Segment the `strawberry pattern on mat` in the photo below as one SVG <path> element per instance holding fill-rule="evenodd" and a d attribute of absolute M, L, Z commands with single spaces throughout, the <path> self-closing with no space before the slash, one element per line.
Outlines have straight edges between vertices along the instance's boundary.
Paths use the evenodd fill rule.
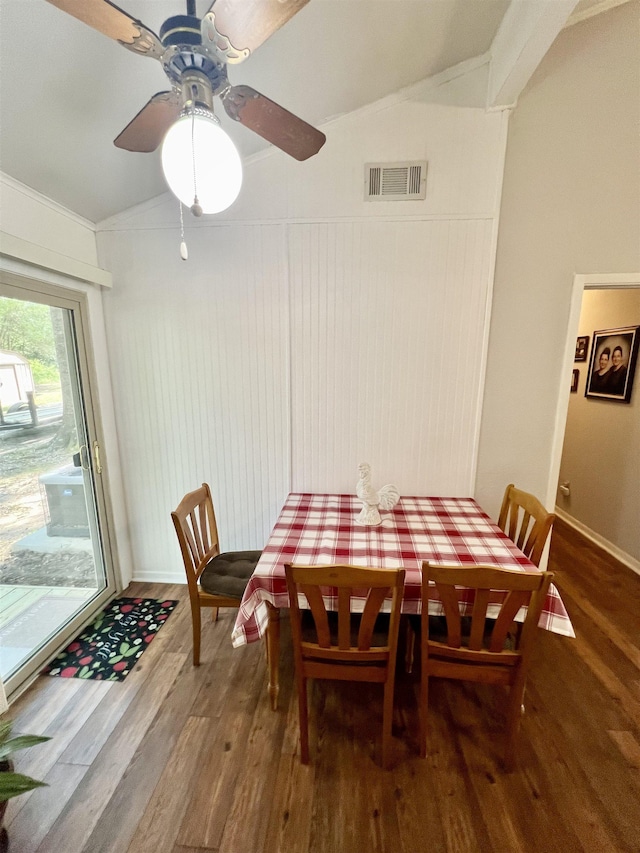
<path fill-rule="evenodd" d="M 121 681 L 126 677 L 177 605 L 179 601 L 138 598 L 120 598 L 111 602 L 103 612 L 42 671 L 46 675 L 113 681 Z"/>

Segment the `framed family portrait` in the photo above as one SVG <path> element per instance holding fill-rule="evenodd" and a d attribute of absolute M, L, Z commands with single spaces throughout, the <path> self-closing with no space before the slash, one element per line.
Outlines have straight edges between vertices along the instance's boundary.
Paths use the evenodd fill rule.
<path fill-rule="evenodd" d="M 589 336 L 577 336 L 575 355 L 574 362 L 583 362 L 587 360 L 587 356 L 589 341 Z"/>
<path fill-rule="evenodd" d="M 630 403 L 640 340 L 640 326 L 630 326 L 617 329 L 594 331 L 593 341 L 585 391 L 585 397 Z"/>

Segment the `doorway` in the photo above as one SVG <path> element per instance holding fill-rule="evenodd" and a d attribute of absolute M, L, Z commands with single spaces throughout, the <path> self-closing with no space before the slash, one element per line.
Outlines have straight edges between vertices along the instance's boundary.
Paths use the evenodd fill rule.
<path fill-rule="evenodd" d="M 558 516 L 620 561 L 640 572 L 640 547 L 636 523 L 640 498 L 637 488 L 640 459 L 637 453 L 640 439 L 640 420 L 638 416 L 639 390 L 640 374 L 633 375 L 633 361 L 628 350 L 629 324 L 636 330 L 640 319 L 640 274 L 575 275 L 563 373 L 564 378 L 557 413 L 554 455 L 548 493 L 548 505 L 555 504 Z M 627 379 L 626 394 L 595 387 L 592 373 L 599 368 L 606 371 L 598 358 L 602 353 L 608 354 L 607 342 L 611 351 L 616 349 Z"/>
<path fill-rule="evenodd" d="M 101 455 L 101 427 L 94 402 L 87 306 L 84 294 L 33 280 L 27 282 L 5 275 L 0 283 L 0 540 L 0 674 L 9 696 L 29 680 L 117 592 L 109 533 L 108 499 L 103 474 L 104 460 Z"/>

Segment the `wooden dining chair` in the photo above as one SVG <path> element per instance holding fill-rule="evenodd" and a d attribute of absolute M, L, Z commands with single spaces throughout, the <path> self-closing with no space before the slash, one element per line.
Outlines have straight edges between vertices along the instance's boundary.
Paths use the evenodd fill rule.
<path fill-rule="evenodd" d="M 539 565 L 543 550 L 555 519 L 555 515 L 548 512 L 539 500 L 533 495 L 516 488 L 513 484 L 509 484 L 506 488 L 498 520 L 498 525 L 534 565 Z"/>
<path fill-rule="evenodd" d="M 425 562 L 422 568 L 422 596 L 420 715 L 420 755 L 426 758 L 429 679 L 435 677 L 503 685 L 509 688 L 506 716 L 506 743 L 504 762 L 507 769 L 513 769 L 526 680 L 542 607 L 553 575 L 548 572 L 523 572 L 486 566 L 435 566 Z M 443 625 L 439 617 L 428 617 L 429 585 L 433 581 L 445 612 Z M 515 639 L 510 633 L 511 624 L 522 606 L 527 608 L 522 630 Z M 491 619 L 487 619 L 488 604 L 496 604 L 500 611 Z M 464 605 L 473 602 L 471 617 L 462 614 Z"/>
<path fill-rule="evenodd" d="M 219 538 L 211 492 L 208 484 L 204 483 L 201 487 L 185 495 L 171 515 L 179 542 L 186 573 L 192 616 L 193 638 L 193 665 L 198 666 L 200 662 L 201 617 L 200 607 L 214 608 L 212 615 L 217 622 L 219 607 L 239 607 L 247 583 L 261 555 L 261 551 L 220 552 Z"/>
<path fill-rule="evenodd" d="M 306 567 L 287 564 L 285 568 L 291 612 L 291 625 L 299 709 L 301 762 L 307 764 L 309 759 L 307 683 L 308 678 L 380 683 L 384 685 L 382 746 L 382 767 L 389 767 L 396 656 L 405 573 L 403 569 L 379 569 L 339 565 Z M 327 611 L 321 588 L 330 588 L 333 595 L 337 589 L 337 613 Z M 366 600 L 362 613 L 352 613 L 352 597 Z M 380 615 L 383 602 L 391 596 L 391 616 Z M 309 610 L 300 607 L 300 596 L 304 596 Z"/>
<path fill-rule="evenodd" d="M 513 484 L 509 484 L 505 491 L 498 521 L 498 525 L 531 562 L 538 566 L 547 540 L 556 516 L 548 512 L 539 500 L 533 495 L 516 488 Z M 405 635 L 405 669 L 407 673 L 412 672 L 415 641 L 415 620 L 407 619 Z M 522 629 L 519 622 L 511 628 L 517 633 Z"/>

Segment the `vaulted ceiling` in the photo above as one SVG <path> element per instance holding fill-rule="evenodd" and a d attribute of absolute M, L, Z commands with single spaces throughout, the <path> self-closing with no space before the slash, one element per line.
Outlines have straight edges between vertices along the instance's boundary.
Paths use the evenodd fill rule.
<path fill-rule="evenodd" d="M 157 152 L 150 154 L 131 153 L 114 147 L 113 140 L 155 92 L 170 88 L 160 63 L 123 49 L 120 45 L 43 0 L 0 0 L 0 168 L 2 172 L 95 223 L 166 191 Z M 232 84 L 246 83 L 317 127 L 329 118 L 347 113 L 456 64 L 489 51 L 510 7 L 510 0 L 312 0 L 244 62 L 228 69 Z M 166 17 L 186 11 L 182 0 L 120 0 L 123 9 L 157 33 Z M 245 158 L 269 145 L 260 137 L 215 110 Z M 554 4 L 564 7 L 560 28 L 576 3 L 569 0 L 512 0 L 543 17 Z M 197 0 L 197 12 L 202 16 L 210 6 L 210 0 Z M 586 8 L 603 0 L 583 0 L 578 8 Z"/>

